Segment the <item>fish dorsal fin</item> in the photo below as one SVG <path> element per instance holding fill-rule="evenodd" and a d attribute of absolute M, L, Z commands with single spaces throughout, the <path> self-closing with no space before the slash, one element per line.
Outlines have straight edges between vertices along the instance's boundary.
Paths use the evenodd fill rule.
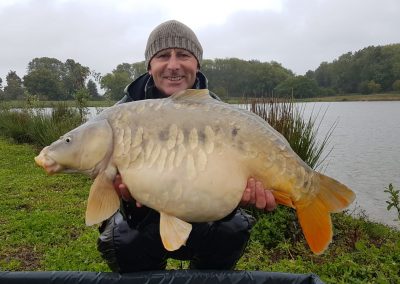
<path fill-rule="evenodd" d="M 101 222 L 107 219 L 113 215 L 118 209 L 120 205 L 120 201 L 118 196 L 114 188 L 112 181 L 108 178 L 104 172 L 101 172 L 96 178 L 93 183 L 90 190 L 87 206 L 86 213 L 86 225 L 90 226 Z"/>
<path fill-rule="evenodd" d="M 160 211 L 160 233 L 163 244 L 165 248 L 169 251 L 174 251 L 178 249 L 185 244 L 188 238 L 192 228 L 192 225 L 182 220 L 170 215 Z"/>
<path fill-rule="evenodd" d="M 211 97 L 208 89 L 185 89 L 187 90 L 180 91 L 170 96 L 171 99 L 175 101 L 181 101 L 183 100 L 193 102 L 201 102 L 205 100 L 211 99 Z"/>

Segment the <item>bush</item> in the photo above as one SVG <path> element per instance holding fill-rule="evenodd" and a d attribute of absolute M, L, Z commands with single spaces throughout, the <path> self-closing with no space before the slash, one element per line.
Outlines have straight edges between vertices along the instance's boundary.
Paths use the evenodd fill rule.
<path fill-rule="evenodd" d="M 29 143 L 41 147 L 48 145 L 59 138 L 63 134 L 76 127 L 82 123 L 81 117 L 78 111 L 70 107 L 67 107 L 65 103 L 59 103 L 52 108 L 50 114 L 44 109 L 33 109 L 29 108 L 14 110 L 6 109 L 4 108 L 0 110 L 0 125 L 1 135 L 5 137 L 11 138 L 18 143 Z"/>
<path fill-rule="evenodd" d="M 393 82 L 392 87 L 395 92 L 400 93 L 400 80 L 397 80 Z"/>
<path fill-rule="evenodd" d="M 381 89 L 381 85 L 373 80 L 369 81 L 364 81 L 360 83 L 359 87 L 359 91 L 364 94 L 369 94 L 378 93 Z"/>
<path fill-rule="evenodd" d="M 257 218 L 257 222 L 252 230 L 251 237 L 251 241 L 257 241 L 265 247 L 270 249 L 276 247 L 280 243 L 285 242 L 288 240 L 293 241 L 297 241 L 302 238 L 302 234 L 300 229 L 297 223 L 297 219 L 294 210 L 286 207 L 279 207 L 275 210 L 267 214 L 262 213 L 256 209 L 252 209 L 252 215 Z"/>
<path fill-rule="evenodd" d="M 320 96 L 323 97 L 335 96 L 338 93 L 332 88 L 320 88 Z"/>

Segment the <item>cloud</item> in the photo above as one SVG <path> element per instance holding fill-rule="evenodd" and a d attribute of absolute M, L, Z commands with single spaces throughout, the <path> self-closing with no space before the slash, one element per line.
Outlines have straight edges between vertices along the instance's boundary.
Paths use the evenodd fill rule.
<path fill-rule="evenodd" d="M 310 69 L 314 70 L 323 61 L 331 61 L 346 52 L 358 50 L 371 45 L 382 45 L 399 42 L 398 31 L 400 19 L 397 14 L 400 9 L 399 0 L 334 0 L 275 0 L 272 5 L 266 6 L 270 1 L 259 1 L 245 2 L 236 0 L 226 1 L 203 1 L 194 5 L 186 1 L 149 1 L 119 0 L 115 1 L 97 0 L 76 1 L 68 0 L 23 0 L 15 1 L 7 0 L 0 3 L 0 24 L 2 28 L 0 50 L 0 76 L 5 82 L 5 77 L 9 70 L 16 70 L 21 77 L 25 74 L 28 63 L 35 57 L 53 57 L 63 61 L 70 58 L 103 74 L 110 72 L 119 64 L 125 62 L 136 62 L 144 59 L 144 50 L 148 35 L 155 26 L 166 20 L 174 18 L 182 21 L 192 27 L 202 43 L 205 53 L 203 58 L 217 58 L 236 57 L 244 59 L 257 59 L 263 61 L 276 61 L 298 74 L 303 74 Z"/>

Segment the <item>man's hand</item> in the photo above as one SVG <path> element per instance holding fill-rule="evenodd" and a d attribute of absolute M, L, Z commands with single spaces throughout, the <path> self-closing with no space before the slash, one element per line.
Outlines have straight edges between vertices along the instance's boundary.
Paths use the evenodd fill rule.
<path fill-rule="evenodd" d="M 249 178 L 246 187 L 239 205 L 243 207 L 252 205 L 261 210 L 269 211 L 273 211 L 277 206 L 275 199 L 270 190 L 266 190 L 261 182 L 257 181 L 253 178 Z M 116 191 L 120 198 L 128 202 L 135 202 L 128 189 L 126 185 L 122 181 L 120 174 L 117 175 L 113 183 Z M 142 203 L 136 202 L 136 207 L 142 207 Z"/>
<path fill-rule="evenodd" d="M 244 192 L 241 200 L 239 206 L 245 207 L 246 206 L 253 205 L 257 208 L 261 210 L 269 211 L 273 211 L 277 206 L 276 202 L 271 190 L 264 189 L 263 184 L 259 181 L 257 181 L 253 178 L 249 178 L 247 184 L 246 188 Z"/>
<path fill-rule="evenodd" d="M 135 200 L 131 195 L 126 185 L 122 182 L 122 178 L 120 174 L 117 174 L 113 182 L 114 186 L 115 189 L 119 197 L 128 202 L 134 202 Z M 138 207 L 142 207 L 142 205 L 138 202 L 136 200 L 136 206 Z"/>

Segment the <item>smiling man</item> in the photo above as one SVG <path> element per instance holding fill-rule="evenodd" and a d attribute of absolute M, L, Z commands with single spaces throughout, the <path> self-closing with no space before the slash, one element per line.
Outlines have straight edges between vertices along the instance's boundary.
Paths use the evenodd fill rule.
<path fill-rule="evenodd" d="M 188 50 L 174 48 L 170 48 L 158 52 L 151 60 L 149 68 L 149 75 L 153 76 L 154 83 L 161 92 L 168 96 L 173 94 L 178 91 L 191 88 L 193 86 L 196 79 L 196 74 L 198 70 L 198 63 L 196 58 Z"/>
<path fill-rule="evenodd" d="M 159 213 L 136 202 L 130 195 L 119 175 L 114 182 L 115 188 L 121 199 L 121 209 L 112 217 L 103 223 L 100 229 L 101 234 L 98 241 L 98 249 L 113 271 L 122 273 L 146 270 L 165 270 L 167 258 L 171 258 L 183 260 L 190 260 L 190 269 L 233 269 L 243 252 L 247 244 L 254 219 L 240 209 L 235 210 L 225 218 L 214 222 L 200 223 L 194 223 L 186 245 L 175 251 L 167 251 L 162 244 L 159 231 Z M 175 93 L 189 88 L 204 89 L 208 87 L 206 78 L 200 71 L 203 52 L 201 45 L 193 31 L 185 25 L 177 21 L 172 20 L 159 25 L 150 33 L 145 52 L 145 61 L 148 72 L 144 74 L 128 85 L 125 90 L 126 94 L 119 103 L 146 99 L 165 98 Z M 240 205 L 254 205 L 261 210 L 272 211 L 276 206 L 275 199 L 270 191 L 264 189 L 262 183 L 250 178 L 245 189 Z M 217 95 L 210 93 L 213 98 L 218 99 Z"/>

